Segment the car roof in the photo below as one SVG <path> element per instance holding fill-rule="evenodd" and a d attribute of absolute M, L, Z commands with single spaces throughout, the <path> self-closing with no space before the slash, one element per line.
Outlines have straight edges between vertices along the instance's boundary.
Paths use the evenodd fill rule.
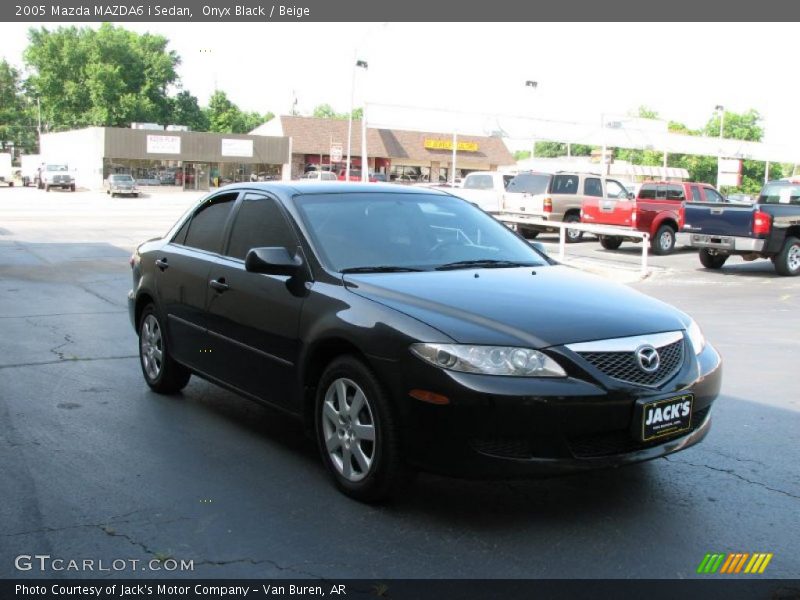
<path fill-rule="evenodd" d="M 416 188 L 389 183 L 375 182 L 370 183 L 333 181 L 293 181 L 289 182 L 249 182 L 235 183 L 222 187 L 217 191 L 252 190 L 260 190 L 290 196 L 298 194 L 339 194 L 371 192 L 413 194 L 452 196 L 446 192 L 430 188 Z"/>

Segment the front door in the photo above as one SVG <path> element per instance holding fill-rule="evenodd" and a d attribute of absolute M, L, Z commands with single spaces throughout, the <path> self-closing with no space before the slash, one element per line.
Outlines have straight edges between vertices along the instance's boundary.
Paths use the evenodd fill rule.
<path fill-rule="evenodd" d="M 294 286 L 288 284 L 289 277 L 246 272 L 244 261 L 248 251 L 257 247 L 283 247 L 293 253 L 297 251 L 298 241 L 277 201 L 261 193 L 248 192 L 240 202 L 235 216 L 225 257 L 211 267 L 208 280 L 212 283 L 207 310 L 209 336 L 216 358 L 208 374 L 225 380 L 239 389 L 272 403 L 293 410 L 298 408 L 291 405 L 296 380 L 295 367 L 300 348 L 298 333 L 303 297 Z"/>
<path fill-rule="evenodd" d="M 212 263 L 219 258 L 224 229 L 238 193 L 216 195 L 202 204 L 175 236 L 156 256 L 156 287 L 161 309 L 165 316 L 170 351 L 179 362 L 204 371 L 211 357 L 207 334 L 206 306 L 209 287 L 209 271 Z"/>
<path fill-rule="evenodd" d="M 209 191 L 209 165 L 206 163 L 184 163 L 184 191 Z"/>

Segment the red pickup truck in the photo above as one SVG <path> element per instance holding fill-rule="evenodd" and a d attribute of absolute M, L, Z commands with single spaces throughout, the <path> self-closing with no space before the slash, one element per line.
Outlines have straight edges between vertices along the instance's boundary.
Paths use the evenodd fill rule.
<path fill-rule="evenodd" d="M 688 182 L 679 183 L 669 182 L 647 182 L 642 185 L 636 198 L 632 200 L 627 198 L 588 198 L 582 203 L 581 222 L 594 224 L 611 225 L 649 233 L 652 253 L 660 255 L 670 254 L 674 249 L 677 232 L 682 230 L 684 223 L 684 202 L 724 202 L 724 198 L 709 184 Z M 605 249 L 618 249 L 623 241 L 640 241 L 633 237 L 602 235 L 599 240 Z"/>

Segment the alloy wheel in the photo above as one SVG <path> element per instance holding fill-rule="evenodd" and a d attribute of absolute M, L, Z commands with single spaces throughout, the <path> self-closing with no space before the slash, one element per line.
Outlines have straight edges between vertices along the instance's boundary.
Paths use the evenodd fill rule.
<path fill-rule="evenodd" d="M 140 354 L 145 373 L 152 380 L 157 379 L 163 367 L 163 338 L 159 323 L 154 314 L 148 314 L 145 318 L 142 323 L 140 335 Z"/>
<path fill-rule="evenodd" d="M 368 475 L 375 459 L 376 449 L 376 428 L 370 403 L 363 391 L 354 381 L 346 378 L 338 378 L 331 383 L 326 392 L 322 412 L 322 426 L 325 446 L 332 463 L 341 476 L 351 482 L 358 482 Z"/>
<path fill-rule="evenodd" d="M 794 272 L 800 270 L 800 245 L 796 244 L 791 246 L 788 252 L 787 257 L 787 265 L 790 271 Z"/>

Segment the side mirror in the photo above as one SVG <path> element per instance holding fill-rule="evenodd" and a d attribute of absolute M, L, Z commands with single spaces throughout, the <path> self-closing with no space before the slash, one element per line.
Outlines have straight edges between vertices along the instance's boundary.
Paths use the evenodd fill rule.
<path fill-rule="evenodd" d="M 627 195 L 627 198 L 630 200 L 635 200 L 636 196 L 633 192 L 629 192 Z"/>
<path fill-rule="evenodd" d="M 249 272 L 277 275 L 285 275 L 292 276 L 302 267 L 303 261 L 300 255 L 292 256 L 286 248 L 280 247 L 262 247 L 251 249 L 247 254 L 245 260 L 245 268 Z"/>
<path fill-rule="evenodd" d="M 549 255 L 548 254 L 543 244 L 534 240 L 527 240 L 529 245 L 535 250 L 544 255 L 545 256 Z"/>

